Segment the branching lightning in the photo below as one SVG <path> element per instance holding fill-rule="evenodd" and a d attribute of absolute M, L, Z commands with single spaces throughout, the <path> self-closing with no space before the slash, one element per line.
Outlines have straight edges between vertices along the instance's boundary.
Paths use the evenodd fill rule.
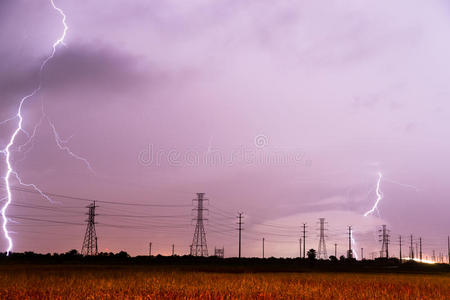
<path fill-rule="evenodd" d="M 64 40 L 66 36 L 66 34 L 68 30 L 68 26 L 66 22 L 66 16 L 64 12 L 59 8 L 55 5 L 54 0 L 50 0 L 50 2 L 54 10 L 55 10 L 61 15 L 63 27 L 64 27 L 62 35 L 53 43 L 52 50 L 51 54 L 45 59 L 41 65 L 40 69 L 41 73 L 44 68 L 49 61 L 53 58 L 56 52 L 57 47 L 60 45 L 65 45 Z"/>
<path fill-rule="evenodd" d="M 9 141 L 5 148 L 0 151 L 5 157 L 5 161 L 7 169 L 3 178 L 6 189 L 6 197 L 1 200 L 5 201 L 1 210 L 2 219 L 3 219 L 2 227 L 4 234 L 4 236 L 8 243 L 8 246 L 6 250 L 7 256 L 11 252 L 13 245 L 13 241 L 7 228 L 8 220 L 6 213 L 7 210 L 12 201 L 12 192 L 10 182 L 11 177 L 15 177 L 19 184 L 32 188 L 38 192 L 43 197 L 52 203 L 52 200 L 41 190 L 34 184 L 26 183 L 21 179 L 18 173 L 14 169 L 12 161 L 12 154 L 14 151 L 13 147 L 18 136 L 22 133 L 26 135 L 28 140 L 17 149 L 20 151 L 25 147 L 30 144 L 35 136 L 36 132 L 42 121 L 42 118 L 35 127 L 31 136 L 23 127 L 24 120 L 22 112 L 25 103 L 31 99 L 41 90 L 42 84 L 42 73 L 45 67 L 54 56 L 55 56 L 58 46 L 65 45 L 64 42 L 68 28 L 64 11 L 55 5 L 54 0 L 49 0 L 53 9 L 62 17 L 61 22 L 63 26 L 63 30 L 62 33 L 52 46 L 52 51 L 40 65 L 39 80 L 38 86 L 29 94 L 22 98 L 19 102 L 18 109 L 16 115 L 10 118 L 0 122 L 0 125 L 17 120 L 17 125 L 9 139 Z M 84 162 L 92 172 L 92 168 L 88 161 L 72 152 L 65 144 L 67 141 L 62 140 L 57 132 L 53 123 L 44 115 L 52 128 L 53 133 L 57 146 L 62 150 L 66 152 L 73 157 Z"/>
<path fill-rule="evenodd" d="M 55 139 L 55 141 L 57 145 L 61 150 L 66 152 L 68 154 L 74 158 L 83 162 L 91 172 L 95 174 L 95 173 L 91 165 L 88 160 L 78 155 L 71 151 L 69 147 L 65 145 L 68 141 L 69 140 L 64 140 L 60 138 L 60 136 L 57 131 L 55 126 L 47 117 L 47 120 L 52 129 Z"/>
<path fill-rule="evenodd" d="M 376 192 L 377 198 L 375 203 L 371 209 L 364 214 L 365 218 L 366 217 L 371 214 L 373 214 L 377 209 L 378 211 L 378 206 L 379 202 L 383 199 L 383 194 L 380 190 L 380 188 L 382 177 L 383 177 L 381 172 L 378 172 L 378 178 L 376 188 Z"/>
<path fill-rule="evenodd" d="M 421 189 L 415 186 L 408 184 L 395 181 L 390 179 L 384 178 L 383 177 L 383 181 L 387 182 L 400 186 L 404 188 L 407 188 L 415 190 L 417 192 L 421 191 Z"/>
<path fill-rule="evenodd" d="M 7 254 L 12 250 L 13 244 L 12 240 L 7 229 L 8 220 L 6 216 L 6 211 L 8 207 L 12 201 L 12 194 L 9 181 L 12 174 L 19 178 L 18 174 L 14 170 L 11 161 L 11 149 L 18 135 L 22 130 L 23 120 L 22 113 L 22 109 L 23 105 L 28 99 L 32 97 L 40 90 L 40 86 L 30 94 L 21 99 L 18 110 L 17 114 L 18 122 L 17 126 L 12 135 L 6 147 L 1 152 L 6 155 L 5 160 L 7 166 L 7 170 L 4 179 L 5 185 L 6 187 L 7 199 L 1 210 L 3 222 L 2 226 L 5 238 L 8 241 Z"/>

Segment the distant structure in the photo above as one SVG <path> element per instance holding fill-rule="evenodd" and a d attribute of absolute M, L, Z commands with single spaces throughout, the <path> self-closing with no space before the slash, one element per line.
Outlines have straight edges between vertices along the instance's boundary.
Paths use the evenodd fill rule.
<path fill-rule="evenodd" d="M 325 241 L 325 218 L 321 218 L 319 219 L 320 223 L 320 236 L 318 250 L 318 258 L 321 259 L 326 259 L 328 258 L 327 253 Z"/>
<path fill-rule="evenodd" d="M 219 258 L 224 258 L 224 247 L 220 248 L 215 248 L 214 251 L 214 255 Z"/>
<path fill-rule="evenodd" d="M 413 240 L 413 236 L 411 233 L 410 238 L 410 244 L 409 259 L 413 259 L 415 258 L 414 253 Z"/>
<path fill-rule="evenodd" d="M 378 241 L 382 242 L 382 247 L 380 253 L 380 257 L 383 258 L 389 258 L 389 236 L 390 238 L 389 232 L 386 225 L 382 225 L 382 228 L 378 231 L 380 232 L 379 236 L 380 240 Z"/>
<path fill-rule="evenodd" d="M 206 234 L 203 221 L 206 220 L 203 216 L 204 207 L 203 202 L 207 199 L 204 199 L 204 193 L 197 193 L 197 199 L 194 199 L 194 201 L 197 201 L 197 208 L 193 209 L 197 211 L 197 214 L 196 223 L 193 239 L 191 247 L 191 251 L 190 255 L 194 256 L 198 256 L 207 257 L 208 255 L 207 243 L 206 238 Z"/>
<path fill-rule="evenodd" d="M 95 210 L 97 206 L 95 204 L 95 200 L 94 202 L 86 207 L 89 209 L 88 215 L 87 226 L 81 252 L 82 255 L 98 255 L 97 239 L 95 227 Z"/>
<path fill-rule="evenodd" d="M 422 262 L 422 253 L 423 255 L 422 250 L 422 239 L 420 236 L 419 241 L 419 258 Z"/>
<path fill-rule="evenodd" d="M 448 254 L 447 259 L 448 257 L 448 262 L 450 265 L 450 236 L 447 236 L 447 250 Z"/>
<path fill-rule="evenodd" d="M 352 241 L 352 226 L 348 226 L 348 246 L 349 244 L 348 248 L 349 246 L 347 253 L 347 258 L 351 259 L 353 258 Z"/>
<path fill-rule="evenodd" d="M 302 226 L 303 240 L 303 258 L 306 258 L 306 230 L 307 224 L 305 223 L 304 222 Z"/>
<path fill-rule="evenodd" d="M 239 237 L 238 254 L 238 258 L 241 258 L 241 249 L 242 243 L 241 245 L 242 231 L 242 224 L 243 226 L 242 217 L 243 213 L 241 212 L 239 213 L 238 214 L 238 227 Z"/>

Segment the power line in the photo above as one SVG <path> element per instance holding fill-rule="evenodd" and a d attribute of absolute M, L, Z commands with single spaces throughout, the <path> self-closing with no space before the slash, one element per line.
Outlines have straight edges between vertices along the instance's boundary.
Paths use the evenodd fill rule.
<path fill-rule="evenodd" d="M 79 201 L 91 202 L 95 202 L 108 204 L 115 205 L 132 206 L 151 207 L 163 207 L 167 208 L 172 207 L 191 207 L 188 205 L 166 204 L 154 204 L 134 203 L 130 203 L 118 202 L 102 200 L 86 198 L 72 196 L 66 195 L 47 192 L 43 190 L 43 194 L 44 194 L 50 197 L 67 199 Z M 16 191 L 29 193 L 36 194 L 41 194 L 34 190 L 13 186 L 11 186 L 11 189 Z M 6 187 L 2 183 L 0 186 Z"/>
<path fill-rule="evenodd" d="M 18 217 L 11 217 L 14 219 L 28 220 L 33 221 L 44 222 L 60 224 L 69 225 L 85 225 L 82 223 L 77 223 L 64 221 L 50 220 L 46 220 L 34 218 L 26 217 L 22 217 L 16 216 Z M 15 226 L 20 225 L 25 225 L 23 224 L 10 224 Z"/>
<path fill-rule="evenodd" d="M 175 218 L 186 217 L 190 217 L 190 215 L 129 215 L 111 214 L 96 214 L 102 216 L 115 217 L 134 218 Z"/>

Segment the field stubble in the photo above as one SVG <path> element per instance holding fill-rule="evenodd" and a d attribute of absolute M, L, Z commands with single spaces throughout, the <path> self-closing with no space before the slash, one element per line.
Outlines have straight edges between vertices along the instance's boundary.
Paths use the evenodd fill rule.
<path fill-rule="evenodd" d="M 373 274 L 335 273 L 210 273 L 152 269 L 140 267 L 86 267 L 66 266 L 56 267 L 40 266 L 16 266 L 12 267 L 0 267 L 0 299 L 174 299 L 341 299 L 449 299 L 450 291 L 450 275 Z"/>

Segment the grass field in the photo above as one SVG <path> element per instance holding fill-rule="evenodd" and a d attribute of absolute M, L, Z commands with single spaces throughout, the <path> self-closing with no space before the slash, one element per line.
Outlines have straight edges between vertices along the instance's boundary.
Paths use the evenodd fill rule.
<path fill-rule="evenodd" d="M 176 271 L 168 269 L 153 269 L 129 266 L 120 267 L 54 266 L 0 266 L 0 299 L 7 299 L 124 299 L 287 299 L 450 299 L 450 276 L 446 275 L 355 274 L 329 273 L 211 273 Z"/>

